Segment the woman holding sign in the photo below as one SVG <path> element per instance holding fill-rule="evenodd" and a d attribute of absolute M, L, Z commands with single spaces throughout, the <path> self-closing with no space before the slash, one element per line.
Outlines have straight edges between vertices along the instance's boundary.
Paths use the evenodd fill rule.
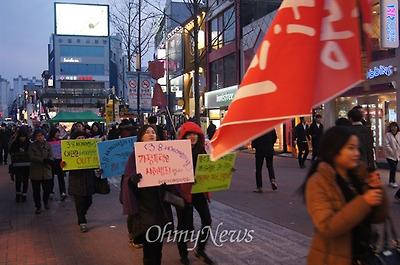
<path fill-rule="evenodd" d="M 143 244 L 143 264 L 148 265 L 152 265 L 161 264 L 163 241 L 159 234 L 157 227 L 165 230 L 173 229 L 172 218 L 172 213 L 170 205 L 162 200 L 164 191 L 168 187 L 165 185 L 152 187 L 138 188 L 137 183 L 141 180 L 142 175 L 136 171 L 136 166 L 135 151 L 133 151 L 129 158 L 126 169 L 124 173 L 122 192 L 123 210 L 123 215 L 133 215 L 133 236 L 135 244 Z M 137 142 L 156 141 L 157 137 L 156 133 L 152 126 L 148 125 L 143 125 L 138 131 L 137 138 Z"/>
<path fill-rule="evenodd" d="M 78 170 L 72 170 L 69 172 L 68 191 L 69 195 L 73 195 L 75 203 L 76 211 L 81 232 L 83 233 L 87 232 L 87 225 L 86 214 L 92 203 L 92 196 L 95 192 L 95 179 L 96 177 L 94 169 L 80 169 Z M 85 139 L 88 135 L 83 131 L 76 130 L 71 136 L 70 139 Z"/>
<path fill-rule="evenodd" d="M 177 227 L 178 231 L 193 230 L 193 206 L 199 214 L 201 219 L 202 227 L 195 256 L 207 264 L 215 264 L 206 254 L 205 251 L 206 240 L 207 241 L 211 227 L 211 214 L 208 206 L 208 202 L 211 198 L 210 193 L 200 193 L 192 194 L 191 192 L 193 183 L 186 183 L 184 184 L 180 184 L 181 191 L 187 204 L 183 209 L 176 208 L 178 219 L 178 225 Z M 198 154 L 206 154 L 205 147 L 205 135 L 199 126 L 193 122 L 186 122 L 181 127 L 179 135 L 179 139 L 190 139 L 192 148 L 193 168 L 195 171 Z M 180 256 L 180 262 L 185 265 L 189 263 L 188 257 L 187 244 L 183 239 L 178 241 L 178 248 Z"/>

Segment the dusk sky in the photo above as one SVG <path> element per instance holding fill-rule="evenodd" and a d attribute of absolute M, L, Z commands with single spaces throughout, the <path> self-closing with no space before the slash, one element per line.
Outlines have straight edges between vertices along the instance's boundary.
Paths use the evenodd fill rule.
<path fill-rule="evenodd" d="M 13 87 L 12 80 L 20 75 L 26 78 L 32 78 L 34 75 L 37 79 L 41 79 L 41 73 L 48 68 L 47 46 L 51 35 L 54 31 L 54 2 L 77 3 L 104 4 L 108 4 L 108 0 L 63 0 L 59 1 L 49 0 L 0 0 L 0 76 L 9 81 Z"/>

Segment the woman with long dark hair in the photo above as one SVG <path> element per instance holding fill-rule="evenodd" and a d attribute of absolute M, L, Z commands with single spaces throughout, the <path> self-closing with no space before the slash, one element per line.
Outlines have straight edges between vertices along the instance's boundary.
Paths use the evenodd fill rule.
<path fill-rule="evenodd" d="M 164 191 L 168 186 L 161 186 L 138 188 L 137 183 L 141 180 L 142 176 L 136 169 L 135 151 L 133 151 L 128 161 L 126 169 L 124 173 L 122 193 L 123 209 L 123 215 L 132 215 L 132 237 L 135 244 L 143 244 L 143 265 L 160 265 L 162 256 L 163 240 L 154 229 L 149 229 L 153 226 L 157 226 L 167 230 L 172 229 L 172 213 L 170 205 L 162 200 Z M 137 137 L 137 142 L 157 141 L 157 136 L 153 127 L 149 125 L 144 125 L 138 130 Z"/>
<path fill-rule="evenodd" d="M 371 224 L 385 220 L 388 215 L 388 202 L 377 172 L 367 172 L 367 165 L 360 161 L 359 142 L 357 135 L 350 127 L 336 126 L 327 130 L 320 141 L 320 161 L 315 162 L 308 174 L 302 188 L 308 211 L 316 228 L 309 254 L 307 264 L 346 265 L 356 264 L 368 255 L 373 254 L 369 245 L 371 237 Z"/>

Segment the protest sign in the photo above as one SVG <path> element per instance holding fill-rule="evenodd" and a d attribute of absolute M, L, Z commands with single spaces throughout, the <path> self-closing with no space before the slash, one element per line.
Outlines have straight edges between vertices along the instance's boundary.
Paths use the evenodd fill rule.
<path fill-rule="evenodd" d="M 59 141 L 51 141 L 49 142 L 51 146 L 54 158 L 57 159 L 61 159 L 62 155 L 61 154 L 61 140 Z"/>
<path fill-rule="evenodd" d="M 128 159 L 134 149 L 134 142 L 136 142 L 137 136 L 133 137 L 123 138 L 119 139 L 106 141 L 97 143 L 98 156 L 100 163 L 100 167 L 103 171 L 102 173 L 102 177 L 105 178 L 123 175 L 124 173 Z"/>
<path fill-rule="evenodd" d="M 197 159 L 195 178 L 195 182 L 192 188 L 192 193 L 198 193 L 221 190 L 229 189 L 235 161 L 236 155 L 235 153 L 230 153 L 213 162 L 210 159 L 210 154 L 202 154 L 198 155 L 198 161 Z"/>
<path fill-rule="evenodd" d="M 168 185 L 181 183 L 194 182 L 192 156 L 190 140 L 177 140 L 173 141 L 141 142 L 135 142 L 135 153 L 137 173 L 141 173 L 143 177 L 138 184 L 138 187 L 160 186 L 164 183 Z"/>
<path fill-rule="evenodd" d="M 78 139 L 74 140 L 61 140 L 62 159 L 65 163 L 65 166 L 63 168 L 64 171 L 71 170 L 97 168 L 99 167 L 98 155 L 97 152 L 96 143 L 100 141 L 100 139 Z"/>

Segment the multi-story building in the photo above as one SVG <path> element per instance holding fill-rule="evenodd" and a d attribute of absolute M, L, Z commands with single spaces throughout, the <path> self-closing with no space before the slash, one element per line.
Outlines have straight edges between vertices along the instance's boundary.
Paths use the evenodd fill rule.
<path fill-rule="evenodd" d="M 49 61 L 48 75 L 45 76 L 47 86 L 39 93 L 46 104 L 50 99 L 55 111 L 60 109 L 72 111 L 91 110 L 97 114 L 100 107 L 104 105 L 108 96 L 114 91 L 119 95 L 123 93 L 123 85 L 124 59 L 122 55 L 121 40 L 119 36 L 109 36 L 109 24 L 108 5 L 73 4 L 63 3 L 55 3 L 56 20 L 55 33 L 51 35 L 50 42 L 48 47 Z"/>
<path fill-rule="evenodd" d="M 11 88 L 10 85 L 10 83 L 5 79 L 0 77 L 0 121 L 1 123 L 4 119 L 4 118 L 8 117 L 9 112 L 8 107 L 10 102 L 9 101 L 10 96 L 9 96 Z"/>

